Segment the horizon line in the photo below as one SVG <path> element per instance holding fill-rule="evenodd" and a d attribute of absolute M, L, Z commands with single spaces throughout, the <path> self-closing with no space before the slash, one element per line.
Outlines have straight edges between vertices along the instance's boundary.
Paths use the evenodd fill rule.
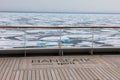
<path fill-rule="evenodd" d="M 78 14 L 120 14 L 120 13 L 114 12 L 78 12 L 72 11 L 74 12 L 70 11 L 0 11 L 0 12 L 4 12 L 17 13 L 65 13 Z"/>

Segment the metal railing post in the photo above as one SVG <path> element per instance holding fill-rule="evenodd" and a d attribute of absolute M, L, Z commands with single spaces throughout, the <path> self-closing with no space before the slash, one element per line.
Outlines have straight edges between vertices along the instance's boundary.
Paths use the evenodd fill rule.
<path fill-rule="evenodd" d="M 24 29 L 24 57 L 26 57 L 26 29 Z"/>
<path fill-rule="evenodd" d="M 62 28 L 60 28 L 60 34 L 59 47 L 59 56 L 63 56 L 62 44 L 61 40 L 62 42 Z"/>
<path fill-rule="evenodd" d="M 91 53 L 90 51 L 91 55 L 95 54 L 93 53 L 94 49 L 94 28 L 92 28 L 92 44 Z"/>

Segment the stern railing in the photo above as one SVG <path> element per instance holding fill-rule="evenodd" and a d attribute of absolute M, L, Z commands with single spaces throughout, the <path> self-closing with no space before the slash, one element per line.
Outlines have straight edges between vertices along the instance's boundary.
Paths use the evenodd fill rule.
<path fill-rule="evenodd" d="M 57 50 L 60 56 L 64 55 L 64 52 L 75 51 L 75 50 L 79 52 L 80 51 L 89 51 L 91 55 L 92 53 L 93 55 L 94 51 L 105 51 L 103 50 L 112 51 L 119 51 L 120 47 L 120 27 L 118 26 L 79 26 L 75 27 L 71 26 L 55 26 L 57 27 L 51 26 L 0 26 L 0 52 L 4 52 L 9 53 L 9 51 L 13 52 L 14 53 L 13 51 L 19 51 L 24 53 L 26 57 L 26 54 L 31 52 L 31 50 L 33 54 L 35 52 L 40 53 L 40 49 L 42 53 L 43 51 L 47 52 L 48 49 L 48 53 L 51 49 L 52 51 Z"/>

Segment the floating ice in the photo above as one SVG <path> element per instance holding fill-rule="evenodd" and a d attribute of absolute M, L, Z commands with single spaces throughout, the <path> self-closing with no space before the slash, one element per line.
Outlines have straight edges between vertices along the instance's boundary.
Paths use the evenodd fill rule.
<path fill-rule="evenodd" d="M 56 41 L 61 39 L 60 38 L 58 35 L 58 37 L 51 36 L 53 37 L 45 37 L 40 40 L 52 41 Z"/>
<path fill-rule="evenodd" d="M 87 47 L 91 46 L 92 40 L 93 37 L 94 46 L 115 46 L 119 47 L 120 45 L 120 29 L 116 29 L 110 28 L 111 29 L 103 28 L 98 28 L 94 29 L 94 34 L 92 37 L 92 29 L 88 29 L 84 28 L 80 29 L 62 29 L 61 31 L 58 29 L 30 29 L 32 28 L 26 29 L 20 29 L 16 28 L 18 29 L 0 29 L 0 44 L 3 46 L 0 46 L 0 48 L 5 48 L 24 47 L 22 46 L 31 47 L 49 47 L 54 46 L 55 48 L 58 44 L 58 40 L 59 42 L 61 39 L 62 45 L 62 47 Z M 80 26 L 120 26 L 120 14 L 115 15 L 111 14 L 107 15 L 109 14 L 58 14 L 46 13 L 48 14 L 40 13 L 17 13 L 0 13 L 0 25 L 3 26 L 11 26 L 9 25 L 16 26 L 57 26 Z M 62 32 L 61 36 L 60 37 L 60 32 Z"/>

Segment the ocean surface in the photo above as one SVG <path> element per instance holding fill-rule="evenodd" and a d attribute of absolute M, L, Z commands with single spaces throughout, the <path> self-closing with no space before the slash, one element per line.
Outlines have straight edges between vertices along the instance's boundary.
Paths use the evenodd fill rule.
<path fill-rule="evenodd" d="M 62 13 L 0 13 L 0 25 L 22 25 L 20 26 L 27 25 L 42 26 L 119 26 L 120 24 L 120 14 L 74 14 L 70 13 L 72 14 Z"/>
<path fill-rule="evenodd" d="M 93 29 L 95 30 L 89 28 L 75 29 L 74 28 L 70 29 L 61 29 L 63 30 L 57 29 L 16 29 L 10 28 L 12 29 L 0 29 L 0 49 L 9 48 L 51 48 L 59 48 L 59 46 L 62 46 L 63 48 L 68 47 L 72 48 L 87 47 L 120 47 L 120 28 L 99 28 Z M 1 12 L 0 15 L 0 26 L 67 26 L 91 26 L 120 26 L 120 14 L 85 14 L 59 13 L 15 13 Z"/>

